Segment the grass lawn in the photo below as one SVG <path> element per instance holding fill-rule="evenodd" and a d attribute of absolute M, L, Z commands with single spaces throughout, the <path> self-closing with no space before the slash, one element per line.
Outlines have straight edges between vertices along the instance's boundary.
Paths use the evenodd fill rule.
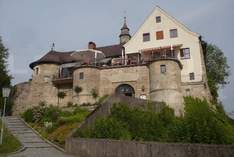
<path fill-rule="evenodd" d="M 1 155 L 1 154 L 5 154 L 10 153 L 16 151 L 20 148 L 21 144 L 20 143 L 13 135 L 8 132 L 6 128 L 5 127 L 4 132 L 3 145 L 0 145 L 0 157 Z M 0 122 L 0 127 L 1 125 L 1 120 Z"/>

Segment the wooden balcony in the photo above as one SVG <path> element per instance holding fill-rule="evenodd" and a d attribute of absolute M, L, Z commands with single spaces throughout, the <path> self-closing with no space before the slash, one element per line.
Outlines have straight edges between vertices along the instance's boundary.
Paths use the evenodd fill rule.
<path fill-rule="evenodd" d="M 72 85 L 73 83 L 73 77 L 71 76 L 62 77 L 60 76 L 61 77 L 55 76 L 54 75 L 53 81 L 52 79 L 53 84 L 57 86 L 58 85 L 67 85 L 65 84 L 69 85 Z"/>

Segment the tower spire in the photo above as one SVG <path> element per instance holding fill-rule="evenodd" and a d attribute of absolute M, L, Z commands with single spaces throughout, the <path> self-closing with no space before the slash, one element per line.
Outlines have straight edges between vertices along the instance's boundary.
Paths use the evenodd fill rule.
<path fill-rule="evenodd" d="M 127 19 L 125 15 L 124 18 L 124 23 L 121 29 L 121 32 L 119 36 L 120 40 L 120 44 L 124 44 L 128 42 L 130 40 L 131 36 L 129 32 L 130 29 L 128 28 L 127 23 Z"/>

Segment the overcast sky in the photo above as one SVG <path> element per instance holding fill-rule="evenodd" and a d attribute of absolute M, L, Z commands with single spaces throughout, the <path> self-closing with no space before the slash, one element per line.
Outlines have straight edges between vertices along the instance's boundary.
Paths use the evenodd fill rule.
<path fill-rule="evenodd" d="M 6 47 L 8 47 L 10 55 L 9 62 L 9 69 L 14 78 L 13 82 L 14 84 L 28 80 L 31 76 L 31 71 L 29 67 L 29 63 L 37 59 L 48 52 L 53 42 L 55 43 L 55 49 L 59 51 L 75 50 L 79 49 L 86 48 L 89 41 L 95 41 L 98 46 L 113 44 L 120 42 L 118 37 L 123 21 L 123 17 L 126 11 L 127 21 L 132 34 L 136 31 L 157 4 L 187 26 L 193 31 L 198 33 L 203 36 L 205 40 L 215 44 L 223 50 L 228 59 L 228 62 L 231 67 L 232 73 L 234 74 L 234 18 L 234 0 L 152 0 L 70 0 L 0 0 L 0 34 Z M 229 112 L 234 111 L 234 76 L 231 76 L 229 85 L 224 88 L 220 93 L 220 98 L 225 105 L 225 109 Z"/>

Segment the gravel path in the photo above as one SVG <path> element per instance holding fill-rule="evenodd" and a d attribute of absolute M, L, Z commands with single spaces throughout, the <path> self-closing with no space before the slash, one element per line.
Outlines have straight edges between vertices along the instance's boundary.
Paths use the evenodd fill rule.
<path fill-rule="evenodd" d="M 40 136 L 39 136 L 30 128 L 26 125 L 25 124 L 20 118 L 16 117 L 5 117 L 4 122 L 9 131 L 16 137 L 18 138 L 18 139 L 24 147 L 25 148 L 21 151 L 17 153 L 6 156 L 9 157 L 73 157 L 69 155 L 68 155 L 61 151 L 57 149 L 52 145 L 43 140 Z"/>

